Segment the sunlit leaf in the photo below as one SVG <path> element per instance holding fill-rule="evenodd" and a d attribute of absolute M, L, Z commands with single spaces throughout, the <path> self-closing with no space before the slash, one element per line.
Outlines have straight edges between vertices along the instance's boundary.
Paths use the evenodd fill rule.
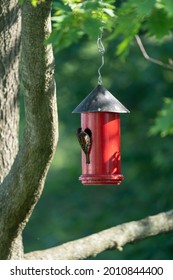
<path fill-rule="evenodd" d="M 171 0 L 162 0 L 162 2 L 164 6 L 165 11 L 167 12 L 168 16 L 172 17 L 173 15 L 173 1 Z"/>

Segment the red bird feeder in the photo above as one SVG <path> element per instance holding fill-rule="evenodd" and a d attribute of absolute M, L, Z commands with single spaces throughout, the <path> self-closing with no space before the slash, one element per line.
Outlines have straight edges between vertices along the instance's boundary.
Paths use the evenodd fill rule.
<path fill-rule="evenodd" d="M 115 184 L 119 185 L 124 178 L 121 172 L 121 164 L 120 141 L 120 113 L 129 113 L 128 109 L 123 106 L 110 92 L 101 85 L 99 85 L 74 109 L 73 113 L 81 113 L 81 130 L 82 135 L 80 135 L 84 141 L 89 141 L 88 152 L 89 156 L 89 160 L 86 161 L 86 155 L 84 151 L 86 152 L 82 145 L 86 143 L 80 143 L 83 149 L 82 154 L 82 174 L 79 178 L 82 182 L 83 185 L 110 185 Z"/>

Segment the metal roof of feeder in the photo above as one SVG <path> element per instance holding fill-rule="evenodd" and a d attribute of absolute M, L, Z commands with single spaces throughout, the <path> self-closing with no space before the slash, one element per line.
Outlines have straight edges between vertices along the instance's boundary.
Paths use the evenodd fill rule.
<path fill-rule="evenodd" d="M 117 99 L 106 89 L 101 85 L 98 85 L 79 105 L 74 109 L 72 113 L 94 112 L 106 112 L 125 113 L 129 113 L 129 110 Z"/>

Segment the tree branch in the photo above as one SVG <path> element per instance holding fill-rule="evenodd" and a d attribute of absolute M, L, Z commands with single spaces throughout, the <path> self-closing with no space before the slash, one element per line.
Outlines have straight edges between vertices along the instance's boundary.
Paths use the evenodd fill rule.
<path fill-rule="evenodd" d="M 115 248 L 121 251 L 124 245 L 138 241 L 142 240 L 149 237 L 168 232 L 173 231 L 173 210 L 169 210 L 171 211 L 161 213 L 154 216 L 150 216 L 144 219 L 138 221 L 134 221 L 113 227 L 81 239 L 69 242 L 62 245 L 45 250 L 31 252 L 24 255 L 24 259 L 42 259 L 46 260 L 51 259 L 72 260 L 84 259 L 89 257 L 94 256 L 106 250 Z"/>
<path fill-rule="evenodd" d="M 153 63 L 168 69 L 171 70 L 173 70 L 173 65 L 164 63 L 161 61 L 153 58 L 148 55 L 140 38 L 137 34 L 135 37 L 138 45 L 145 59 Z"/>

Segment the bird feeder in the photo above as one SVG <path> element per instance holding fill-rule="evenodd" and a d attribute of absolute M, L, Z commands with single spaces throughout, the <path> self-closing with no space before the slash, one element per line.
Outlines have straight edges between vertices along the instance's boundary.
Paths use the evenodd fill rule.
<path fill-rule="evenodd" d="M 121 172 L 121 164 L 120 141 L 120 113 L 129 113 L 128 109 L 123 106 L 109 91 L 99 84 L 73 111 L 72 113 L 81 113 L 81 128 L 83 131 L 87 129 L 91 130 L 91 145 L 89 153 L 90 163 L 86 163 L 86 157 L 84 152 L 82 150 L 82 174 L 79 178 L 83 185 L 112 185 L 114 184 L 119 185 L 124 178 Z"/>

